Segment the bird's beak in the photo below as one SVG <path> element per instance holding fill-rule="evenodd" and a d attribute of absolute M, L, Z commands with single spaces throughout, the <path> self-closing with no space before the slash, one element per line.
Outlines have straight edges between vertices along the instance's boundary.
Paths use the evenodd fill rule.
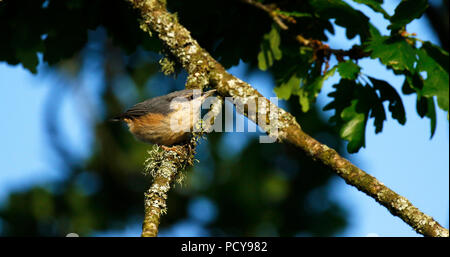
<path fill-rule="evenodd" d="M 218 90 L 214 89 L 213 90 L 209 90 L 209 91 L 203 93 L 203 98 L 206 98 L 210 96 L 215 92 Z"/>

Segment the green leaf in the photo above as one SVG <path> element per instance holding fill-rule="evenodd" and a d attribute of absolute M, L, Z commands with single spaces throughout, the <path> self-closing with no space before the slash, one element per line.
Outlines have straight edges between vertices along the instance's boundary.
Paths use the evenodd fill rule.
<path fill-rule="evenodd" d="M 381 33 L 380 32 L 374 25 L 370 24 L 369 23 L 369 28 L 370 38 L 381 37 Z"/>
<path fill-rule="evenodd" d="M 279 98 L 282 99 L 287 100 L 289 99 L 291 95 L 296 94 L 298 93 L 300 82 L 301 80 L 295 72 L 287 82 L 283 83 L 279 86 L 274 88 L 274 91 Z"/>
<path fill-rule="evenodd" d="M 320 76 L 316 79 L 315 79 L 313 83 L 307 86 L 308 90 L 309 91 L 313 93 L 314 97 L 318 97 L 317 96 L 320 91 L 322 87 L 324 82 L 334 75 L 337 68 L 337 66 L 334 66 L 329 70 L 322 76 Z"/>
<path fill-rule="evenodd" d="M 37 54 L 34 50 L 22 49 L 17 49 L 16 53 L 16 57 L 19 59 L 22 64 L 24 68 L 28 69 L 31 73 L 36 74 L 37 72 L 37 66 L 39 62 Z"/>
<path fill-rule="evenodd" d="M 273 65 L 273 60 L 272 55 L 269 55 L 266 48 L 261 47 L 262 50 L 261 51 L 258 55 L 257 57 L 258 61 L 258 65 L 259 69 L 264 71 L 268 69 L 267 68 Z"/>
<path fill-rule="evenodd" d="M 384 122 L 386 119 L 386 113 L 384 107 L 382 103 L 382 100 L 375 97 L 375 98 L 372 99 L 373 103 L 371 107 L 371 112 L 370 117 L 374 119 L 375 133 L 378 133 L 382 131 Z"/>
<path fill-rule="evenodd" d="M 309 13 L 298 12 L 296 11 L 290 12 L 277 10 L 274 12 L 291 17 L 295 17 L 299 18 L 306 17 L 311 17 L 313 16 Z"/>
<path fill-rule="evenodd" d="M 343 1 L 339 0 L 310 0 L 311 5 L 315 10 L 319 17 L 323 19 L 335 19 L 335 23 L 338 25 L 346 28 L 346 35 L 349 39 L 353 38 L 357 35 L 360 35 L 362 42 L 366 41 L 370 35 L 369 30 L 369 19 L 361 12 L 355 9 Z"/>
<path fill-rule="evenodd" d="M 379 93 L 381 101 L 389 101 L 388 109 L 392 114 L 392 118 L 397 120 L 400 124 L 404 125 L 406 121 L 406 116 L 404 107 L 400 96 L 394 88 L 389 84 L 385 81 L 376 79 L 372 77 L 369 77 L 370 81 L 372 82 L 373 86 Z"/>
<path fill-rule="evenodd" d="M 264 35 L 263 40 L 261 44 L 261 50 L 257 56 L 259 69 L 266 70 L 274 64 L 274 60 L 280 60 L 282 57 L 282 52 L 279 47 L 280 45 L 280 36 L 278 30 L 274 25 L 270 32 Z"/>
<path fill-rule="evenodd" d="M 351 60 L 347 60 L 349 61 L 342 62 L 338 64 L 338 71 L 341 77 L 345 79 L 353 80 L 357 78 L 359 73 L 361 69 L 359 66 L 352 61 Z"/>
<path fill-rule="evenodd" d="M 404 82 L 402 86 L 402 93 L 408 95 L 414 93 L 418 93 L 423 87 L 423 78 L 417 73 L 412 74 L 410 73 L 406 73 Z"/>
<path fill-rule="evenodd" d="M 434 59 L 448 74 L 449 70 L 449 63 L 450 65 L 449 57 L 449 53 L 444 50 L 441 48 L 427 41 L 425 41 L 422 46 L 422 47 L 430 57 Z"/>
<path fill-rule="evenodd" d="M 435 96 L 437 97 L 438 105 L 442 110 L 449 111 L 449 85 L 448 62 L 448 53 L 442 52 L 441 56 L 435 52 L 436 48 L 434 48 L 429 44 L 424 44 L 418 51 L 419 58 L 417 68 L 418 71 L 425 71 L 427 74 L 426 78 L 423 83 L 423 87 L 422 92 L 423 96 L 430 97 Z"/>
<path fill-rule="evenodd" d="M 308 84 L 304 84 L 300 89 L 298 93 L 299 97 L 300 97 L 299 101 L 301 105 L 303 113 L 309 111 L 311 102 L 312 103 L 314 103 L 323 86 L 323 83 L 332 76 L 333 76 L 337 68 L 337 66 L 335 66 L 329 70 L 322 76 L 318 76 L 312 83 Z"/>
<path fill-rule="evenodd" d="M 434 135 L 436 128 L 436 123 L 437 123 L 435 106 L 434 99 L 425 97 L 418 96 L 416 105 L 417 111 L 420 117 L 426 117 L 430 119 L 431 134 L 430 138 L 432 138 Z"/>
<path fill-rule="evenodd" d="M 337 119 L 344 108 L 350 105 L 350 103 L 353 98 L 354 93 L 359 85 L 357 85 L 355 81 L 349 80 L 341 79 L 338 84 L 334 84 L 333 86 L 336 90 L 328 94 L 328 96 L 334 98 L 333 101 L 326 105 L 323 109 L 324 111 L 334 109 L 336 110 L 335 115 L 330 118 L 330 121 L 337 122 Z"/>
<path fill-rule="evenodd" d="M 309 111 L 310 107 L 310 100 L 306 91 L 302 90 L 301 89 L 298 93 L 299 99 L 299 103 L 301 107 L 303 113 Z"/>
<path fill-rule="evenodd" d="M 355 2 L 367 5 L 369 7 L 374 11 L 382 14 L 384 18 L 389 20 L 390 19 L 390 15 L 380 6 L 383 4 L 383 0 L 352 0 Z"/>
<path fill-rule="evenodd" d="M 302 78 L 298 72 L 294 72 L 289 79 L 285 82 L 281 83 L 278 87 L 274 88 L 274 91 L 280 99 L 288 100 L 293 94 L 299 96 L 299 103 L 303 112 L 309 111 L 312 103 L 314 103 L 317 97 L 320 92 L 324 82 L 330 77 L 334 75 L 337 65 L 327 72 L 322 76 L 317 77 L 312 83 L 306 84 L 307 80 Z M 303 83 L 301 87 L 300 86 L 301 81 Z"/>
<path fill-rule="evenodd" d="M 352 80 L 341 79 L 339 83 L 332 86 L 337 90 L 327 95 L 333 98 L 333 101 L 328 104 L 324 107 L 324 110 L 330 110 L 334 109 L 335 111 L 334 115 L 330 118 L 330 122 L 334 122 L 339 130 L 339 133 L 342 138 L 348 140 L 349 142 L 347 150 L 352 153 L 357 152 L 361 147 L 365 145 L 365 127 L 369 110 L 371 105 L 367 99 L 370 99 L 371 95 L 377 95 L 375 94 L 370 94 L 367 88 L 366 88 Z"/>
<path fill-rule="evenodd" d="M 310 102 L 314 102 L 314 94 L 311 95 L 309 87 L 305 88 L 303 87 L 307 86 L 309 81 L 313 81 L 318 78 L 322 77 L 320 74 L 320 67 L 315 65 L 315 61 L 313 57 L 313 50 L 308 47 L 300 47 L 299 51 L 294 51 L 288 48 L 283 49 L 285 56 L 277 65 L 273 67 L 273 72 L 279 76 L 276 77 L 277 87 L 273 89 L 279 98 L 287 100 L 293 95 L 298 96 L 300 105 L 303 112 L 307 112 L 310 108 Z M 303 88 L 299 88 L 301 84 Z"/>
<path fill-rule="evenodd" d="M 414 92 L 417 94 L 416 109 L 418 114 L 421 118 L 426 117 L 430 119 L 431 133 L 431 137 L 433 136 L 436 128 L 436 113 L 434 101 L 433 96 L 424 96 L 422 90 L 424 87 L 424 80 L 418 72 L 414 74 L 407 74 L 402 88 L 403 92 Z"/>
<path fill-rule="evenodd" d="M 349 141 L 348 146 L 347 144 L 347 149 L 349 153 L 353 153 L 357 152 L 360 148 L 365 146 L 365 136 L 366 116 L 364 113 L 358 112 L 356 107 L 359 100 L 352 100 L 351 105 L 343 110 L 340 116 L 344 123 L 341 128 L 339 133 L 342 138 Z"/>
<path fill-rule="evenodd" d="M 372 78 L 370 78 L 374 85 L 373 87 L 368 84 L 363 86 L 353 80 L 341 79 L 339 83 L 333 86 L 336 90 L 328 95 L 334 100 L 325 106 L 323 110 L 335 110 L 334 115 L 330 118 L 330 122 L 334 122 L 339 130 L 340 136 L 344 139 L 350 141 L 347 147 L 349 152 L 357 152 L 360 148 L 365 146 L 365 128 L 369 118 L 374 118 L 375 133 L 378 133 L 382 131 L 384 121 L 386 120 L 386 113 L 383 104 L 384 101 L 389 101 L 389 109 L 392 113 L 393 117 L 403 124 L 406 120 L 403 105 L 399 96 L 390 85 L 383 81 Z"/>
<path fill-rule="evenodd" d="M 391 23 L 387 28 L 394 32 L 397 31 L 405 27 L 408 23 L 417 18 L 420 18 L 425 11 L 428 7 L 428 0 L 403 0 L 396 8 L 394 14 L 390 19 Z"/>
<path fill-rule="evenodd" d="M 409 44 L 408 44 L 404 38 L 393 38 L 385 36 L 380 37 L 374 37 L 368 42 L 366 50 L 371 52 L 371 58 L 379 58 L 382 63 L 391 68 L 395 71 L 400 71 L 407 70 L 413 73 L 414 69 L 414 65 L 416 61 L 416 50 Z"/>
<path fill-rule="evenodd" d="M 433 137 L 435 133 L 437 120 L 436 116 L 436 112 L 434 100 L 433 98 L 428 98 L 428 105 L 427 107 L 429 111 L 428 111 L 426 115 L 430 120 L 430 125 L 431 133 L 430 138 L 432 138 Z"/>

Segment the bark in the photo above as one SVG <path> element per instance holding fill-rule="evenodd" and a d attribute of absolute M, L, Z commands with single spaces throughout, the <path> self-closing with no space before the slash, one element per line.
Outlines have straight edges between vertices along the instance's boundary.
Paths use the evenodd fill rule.
<path fill-rule="evenodd" d="M 323 163 L 346 181 L 350 185 L 354 186 L 374 199 L 389 210 L 393 215 L 397 216 L 412 227 L 419 233 L 428 236 L 449 236 L 449 232 L 431 217 L 423 213 L 405 198 L 399 195 L 384 185 L 375 178 L 357 167 L 341 156 L 334 150 L 319 142 L 305 133 L 291 114 L 276 106 L 267 99 L 263 98 L 263 103 L 253 112 L 244 113 L 254 122 L 258 121 L 256 114 L 270 107 L 272 116 L 277 117 L 276 122 L 267 117 L 267 121 L 271 120 L 273 122 L 257 122 L 270 136 L 276 137 L 278 141 L 292 144 L 299 148 L 312 158 Z M 135 8 L 139 9 L 142 21 L 141 28 L 145 31 L 156 33 L 171 53 L 189 74 L 186 84 L 187 88 L 202 88 L 208 85 L 216 88 L 220 95 L 227 97 L 233 97 L 235 104 L 240 106 L 263 96 L 255 89 L 247 83 L 231 75 L 215 60 L 190 36 L 190 32 L 178 22 L 177 17 L 167 11 L 163 0 L 129 0 Z M 263 104 L 267 108 L 261 108 Z"/>

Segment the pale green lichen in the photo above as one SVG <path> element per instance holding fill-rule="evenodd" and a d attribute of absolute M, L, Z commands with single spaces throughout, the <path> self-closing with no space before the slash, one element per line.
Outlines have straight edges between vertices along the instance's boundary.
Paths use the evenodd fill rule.
<path fill-rule="evenodd" d="M 181 184 L 185 175 L 182 172 L 186 167 L 192 165 L 195 152 L 190 146 L 175 146 L 175 150 L 164 150 L 156 144 L 148 153 L 148 157 L 144 164 L 145 167 L 144 174 L 152 176 L 154 181 L 152 185 L 145 194 L 145 206 L 149 207 L 153 215 L 165 214 L 167 212 L 167 208 L 165 200 L 167 199 L 167 194 L 170 189 L 172 180 L 174 180 Z"/>
<path fill-rule="evenodd" d="M 184 177 L 182 171 L 188 167 L 194 164 L 195 147 L 196 143 L 191 141 L 190 143 L 184 146 L 173 146 L 174 150 L 164 150 L 160 147 L 155 145 L 149 152 L 148 150 L 148 156 L 144 163 L 144 175 L 151 175 L 155 179 L 158 177 L 162 177 L 167 179 L 170 181 L 174 177 L 176 181 L 181 183 Z"/>
<path fill-rule="evenodd" d="M 144 22 L 146 21 L 141 20 L 140 23 L 140 29 L 149 34 L 150 37 L 152 37 L 152 33 L 147 23 Z"/>
<path fill-rule="evenodd" d="M 185 86 L 188 89 L 202 89 L 208 85 L 209 84 L 209 80 L 207 76 L 203 73 L 198 72 L 194 72 L 189 74 L 186 81 Z"/>
<path fill-rule="evenodd" d="M 393 206 L 397 209 L 401 211 L 405 209 L 410 205 L 409 201 L 405 198 L 404 197 L 400 197 L 396 200 L 397 201 L 393 203 Z"/>
<path fill-rule="evenodd" d="M 161 66 L 161 71 L 167 76 L 173 74 L 175 71 L 175 62 L 170 60 L 166 57 L 161 59 L 160 59 L 159 63 Z"/>

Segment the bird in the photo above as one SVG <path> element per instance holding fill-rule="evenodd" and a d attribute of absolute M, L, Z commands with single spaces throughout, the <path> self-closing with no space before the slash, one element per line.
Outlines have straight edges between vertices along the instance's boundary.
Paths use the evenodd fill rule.
<path fill-rule="evenodd" d="M 216 91 L 215 89 L 203 92 L 197 89 L 187 89 L 179 91 L 175 91 L 166 95 L 151 98 L 136 104 L 121 114 L 111 119 L 111 121 L 124 121 L 128 126 L 129 130 L 134 136 L 138 140 L 143 142 L 167 147 L 177 145 L 187 141 L 193 130 L 193 126 L 199 121 L 201 112 L 201 104 Z"/>

